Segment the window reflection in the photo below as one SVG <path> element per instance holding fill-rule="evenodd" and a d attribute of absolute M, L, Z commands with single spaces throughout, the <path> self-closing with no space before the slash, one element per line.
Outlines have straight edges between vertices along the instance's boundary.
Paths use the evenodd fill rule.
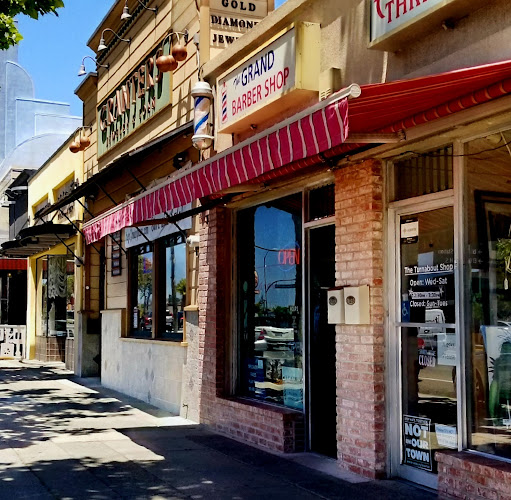
<path fill-rule="evenodd" d="M 302 303 L 302 247 L 301 242 L 302 220 L 302 204 L 301 193 L 240 212 L 238 218 L 238 243 L 241 353 L 240 351 L 241 392 L 247 396 L 299 409 L 303 408 L 303 342 L 301 325 Z"/>
<path fill-rule="evenodd" d="M 153 253 L 151 245 L 145 245 L 136 249 L 135 262 L 134 284 L 133 289 L 135 296 L 132 324 L 132 335 L 142 337 L 151 337 L 152 333 L 153 311 L 153 303 L 152 299 L 153 291 Z"/>
<path fill-rule="evenodd" d="M 161 337 L 176 341 L 182 341 L 183 337 L 184 308 L 186 304 L 186 244 L 181 236 L 170 239 L 166 241 L 165 256 L 166 272 L 165 291 L 165 327 Z"/>
<path fill-rule="evenodd" d="M 466 276 L 468 287 L 466 298 L 467 322 L 471 345 L 471 368 L 470 387 L 472 418 L 471 446 L 478 450 L 511 458 L 511 289 L 510 284 L 511 274 L 511 160 L 507 147 L 511 137 L 511 133 L 505 132 L 474 140 L 467 145 L 467 184 L 468 190 L 467 225 L 468 244 L 466 248 L 467 267 Z"/>

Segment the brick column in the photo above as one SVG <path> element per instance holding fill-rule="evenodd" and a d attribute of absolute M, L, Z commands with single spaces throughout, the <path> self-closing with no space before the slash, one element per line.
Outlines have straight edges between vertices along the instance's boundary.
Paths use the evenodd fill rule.
<path fill-rule="evenodd" d="M 339 325 L 336 330 L 337 408 L 338 455 L 341 467 L 370 478 L 375 478 L 384 476 L 386 458 L 385 437 L 383 291 L 382 283 L 383 271 L 383 237 L 382 166 L 380 161 L 370 160 L 363 163 L 342 168 L 336 172 L 335 212 L 336 218 L 336 286 L 355 286 L 367 284 L 370 288 L 370 325 Z"/>
<path fill-rule="evenodd" d="M 229 295 L 226 291 L 226 282 L 229 271 L 228 249 L 230 244 L 229 224 L 226 210 L 220 206 L 202 214 L 201 221 L 199 255 L 199 291 L 198 295 L 199 311 L 199 371 L 198 378 L 202 383 L 201 397 L 199 413 L 201 417 L 201 421 L 207 424 L 212 424 L 212 414 L 216 401 L 216 397 L 223 394 L 224 382 L 225 350 L 225 323 L 228 309 Z"/>

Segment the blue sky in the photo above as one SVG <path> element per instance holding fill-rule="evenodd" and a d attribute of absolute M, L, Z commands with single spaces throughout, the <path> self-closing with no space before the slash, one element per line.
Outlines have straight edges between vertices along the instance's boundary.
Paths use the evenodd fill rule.
<path fill-rule="evenodd" d="M 19 16 L 19 29 L 24 38 L 19 47 L 19 62 L 30 74 L 34 80 L 36 97 L 40 99 L 71 103 L 71 114 L 78 116 L 82 116 L 82 103 L 73 93 L 82 80 L 77 75 L 83 56 L 88 55 L 95 55 L 86 45 L 87 41 L 114 2 L 110 0 L 64 0 L 66 7 L 59 10 L 59 16 L 46 15 L 36 21 L 24 16 Z M 88 72 L 94 70 L 94 65 L 92 61 L 86 59 L 86 68 Z M 275 0 L 275 7 L 279 6 L 286 0 Z"/>
<path fill-rule="evenodd" d="M 19 29 L 24 38 L 21 42 L 19 48 L 19 62 L 30 74 L 34 81 L 36 97 L 42 99 L 71 103 L 71 113 L 78 116 L 82 116 L 82 103 L 73 93 L 82 80 L 77 75 L 83 56 L 88 55 L 95 55 L 85 44 L 113 3 L 113 0 L 64 0 L 66 7 L 59 10 L 59 16 L 47 15 L 36 21 L 24 16 L 19 17 Z M 93 71 L 95 67 L 92 61 L 86 60 L 86 71 Z"/>

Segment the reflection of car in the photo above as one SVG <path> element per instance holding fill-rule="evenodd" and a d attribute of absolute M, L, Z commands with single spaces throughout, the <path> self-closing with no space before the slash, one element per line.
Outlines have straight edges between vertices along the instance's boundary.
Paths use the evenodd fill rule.
<path fill-rule="evenodd" d="M 497 324 L 498 327 L 510 330 L 511 328 L 511 322 L 507 321 L 498 321 Z"/>
<path fill-rule="evenodd" d="M 281 328 L 270 326 L 257 326 L 255 329 L 255 339 L 254 346 L 256 351 L 277 350 L 284 350 L 292 348 L 291 342 L 292 344 L 294 341 L 294 332 L 293 328 Z"/>
<path fill-rule="evenodd" d="M 150 312 L 142 318 L 141 322 L 141 326 L 143 330 L 151 330 L 152 328 L 152 312 Z"/>
<path fill-rule="evenodd" d="M 167 309 L 166 314 L 166 324 L 167 330 L 171 330 L 173 326 L 173 314 L 169 311 Z"/>
<path fill-rule="evenodd" d="M 444 312 L 440 309 L 427 309 L 425 312 L 425 322 L 429 325 L 418 328 L 418 348 L 432 350 L 436 349 L 437 343 L 445 340 L 445 328 L 437 325 L 444 324 L 445 320 Z"/>

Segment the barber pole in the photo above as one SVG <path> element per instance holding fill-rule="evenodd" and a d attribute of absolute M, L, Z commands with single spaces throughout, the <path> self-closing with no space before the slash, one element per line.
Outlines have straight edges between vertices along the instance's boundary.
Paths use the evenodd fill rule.
<path fill-rule="evenodd" d="M 212 89 L 208 83 L 203 81 L 198 81 L 191 90 L 191 94 L 194 99 L 194 134 L 192 138 L 192 142 L 195 147 L 200 150 L 204 150 L 211 146 L 214 137 L 211 135 L 210 112 L 211 102 L 213 95 Z"/>

